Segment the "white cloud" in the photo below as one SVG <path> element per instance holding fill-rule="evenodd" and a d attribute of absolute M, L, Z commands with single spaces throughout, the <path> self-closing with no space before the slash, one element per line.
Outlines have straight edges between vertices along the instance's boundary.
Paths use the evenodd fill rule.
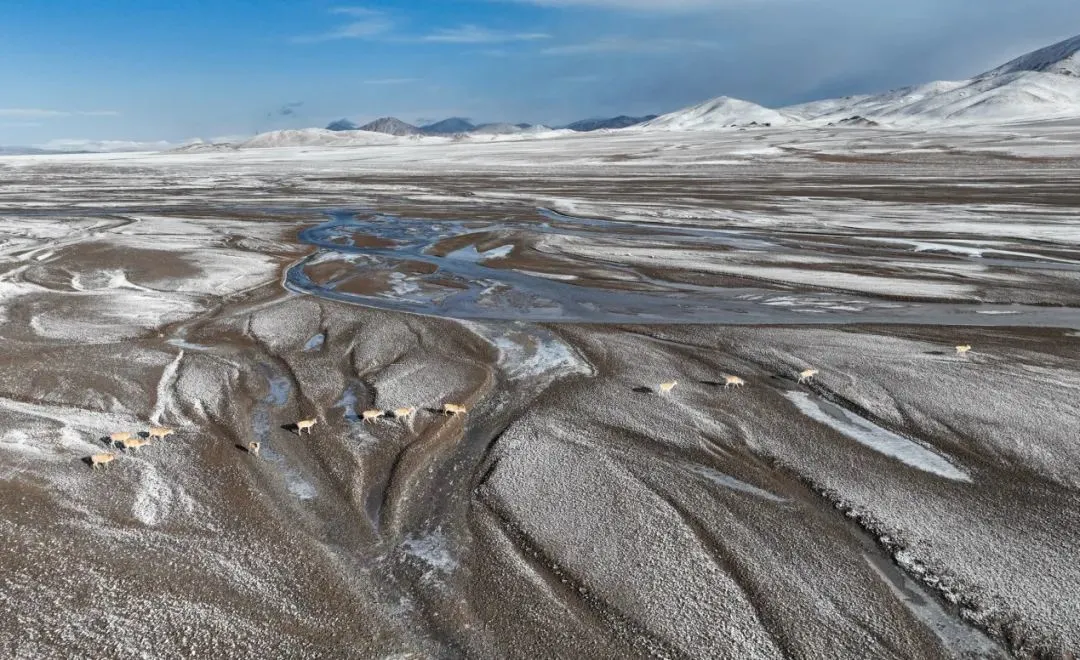
<path fill-rule="evenodd" d="M 720 47 L 718 43 L 706 41 L 682 39 L 645 39 L 626 37 L 607 37 L 588 42 L 549 47 L 541 51 L 544 55 L 568 55 L 610 53 L 659 53 L 693 49 L 715 49 Z"/>
<path fill-rule="evenodd" d="M 470 24 L 466 24 L 455 28 L 448 28 L 440 29 L 419 39 L 425 42 L 471 44 L 500 43 L 519 41 L 530 41 L 541 40 L 550 38 L 549 34 L 534 32 L 509 32 L 493 30 Z"/>
<path fill-rule="evenodd" d="M 0 117 L 10 117 L 24 119 L 40 119 L 60 117 L 81 116 L 95 116 L 99 117 L 114 116 L 119 116 L 120 113 L 116 111 L 62 111 L 46 109 L 30 108 L 0 108 Z"/>
<path fill-rule="evenodd" d="M 178 144 L 165 141 L 143 142 L 139 141 L 107 140 L 62 139 L 55 139 L 42 144 L 32 145 L 36 148 L 59 151 L 121 152 L 148 151 L 159 151 L 179 146 Z"/>
<path fill-rule="evenodd" d="M 331 10 L 332 14 L 347 16 L 358 19 L 340 26 L 332 30 L 317 34 L 296 36 L 289 40 L 298 44 L 317 43 L 347 39 L 361 39 L 374 37 L 389 31 L 394 27 L 394 23 L 380 11 L 358 7 L 339 7 Z"/>
<path fill-rule="evenodd" d="M 364 84 L 371 85 L 389 85 L 406 84 L 418 81 L 420 79 L 414 78 L 389 78 L 385 79 L 375 79 L 362 81 Z"/>

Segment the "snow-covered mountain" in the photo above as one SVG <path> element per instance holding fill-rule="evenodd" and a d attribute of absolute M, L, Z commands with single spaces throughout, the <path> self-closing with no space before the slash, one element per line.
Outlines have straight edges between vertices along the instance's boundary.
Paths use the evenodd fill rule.
<path fill-rule="evenodd" d="M 1022 56 L 984 74 L 980 77 L 992 77 L 1017 72 L 1027 71 L 1051 73 L 1076 77 L 1080 75 L 1080 35 L 1032 52 Z"/>
<path fill-rule="evenodd" d="M 337 131 L 359 130 L 359 126 L 350 120 L 345 118 L 343 118 L 332 122 L 326 126 L 326 130 Z"/>
<path fill-rule="evenodd" d="M 1030 53 L 992 70 L 966 80 L 933 82 L 875 94 L 816 101 L 774 110 L 750 102 L 724 97 L 665 115 L 640 125 L 635 130 L 707 130 L 751 126 L 775 126 L 796 123 L 838 126 L 872 126 L 876 125 L 923 128 L 946 125 L 1003 123 L 1080 117 L 1080 40 L 1078 36 Z"/>
<path fill-rule="evenodd" d="M 663 115 L 632 128 L 648 131 L 655 130 L 714 130 L 723 128 L 749 126 L 776 126 L 788 123 L 792 120 L 780 112 L 750 102 L 728 97 L 720 97 L 695 106 Z"/>
<path fill-rule="evenodd" d="M 1071 117 L 1080 117 L 1080 78 L 1057 74 L 1027 71 L 1021 71 L 961 81 L 941 81 L 892 91 L 883 94 L 815 102 L 784 108 L 784 113 L 809 121 L 836 122 L 856 115 L 887 125 L 906 126 L 976 123 L 991 123 Z"/>
<path fill-rule="evenodd" d="M 857 116 L 887 125 L 914 127 L 949 124 L 1001 123 L 1076 117 L 1080 117 L 1080 37 L 1075 37 L 1025 55 L 995 69 L 966 80 L 956 81 L 939 81 L 878 94 L 819 101 L 783 108 L 782 112 L 804 121 L 834 123 Z"/>

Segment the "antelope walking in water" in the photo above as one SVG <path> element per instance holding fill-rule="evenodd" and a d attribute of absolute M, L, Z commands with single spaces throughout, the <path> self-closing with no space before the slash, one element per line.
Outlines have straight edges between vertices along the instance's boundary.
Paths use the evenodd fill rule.
<path fill-rule="evenodd" d="M 175 429 L 164 427 L 159 427 L 155 426 L 150 428 L 148 432 L 148 436 L 150 439 L 163 440 L 168 436 L 175 433 Z"/>
<path fill-rule="evenodd" d="M 808 368 L 798 373 L 798 383 L 804 383 L 810 381 L 820 372 L 816 369 L 812 368 Z"/>
<path fill-rule="evenodd" d="M 662 383 L 658 387 L 660 393 L 665 394 L 671 392 L 677 384 L 677 380 L 674 380 Z"/>
<path fill-rule="evenodd" d="M 113 461 L 116 457 L 116 453 L 103 453 L 90 456 L 91 468 L 96 469 L 102 467 Z"/>
<path fill-rule="evenodd" d="M 726 389 L 733 386 L 736 387 L 741 387 L 745 385 L 745 381 L 741 378 L 737 376 L 731 375 L 725 376 L 725 381 L 724 388 Z"/>
<path fill-rule="evenodd" d="M 247 452 L 255 456 L 259 456 L 260 449 L 261 445 L 260 442 L 254 441 L 248 443 Z"/>
<path fill-rule="evenodd" d="M 301 420 L 296 422 L 297 432 L 298 435 L 301 435 L 305 428 L 310 436 L 312 427 L 318 422 L 317 418 L 312 418 L 310 419 Z"/>
<path fill-rule="evenodd" d="M 385 416 L 385 411 L 378 409 L 369 409 L 371 410 L 366 410 L 361 413 L 362 418 L 365 423 L 376 422 L 381 418 Z"/>
<path fill-rule="evenodd" d="M 443 415 L 451 415 L 455 416 L 467 413 L 467 409 L 464 405 L 452 403 L 445 403 L 442 408 Z"/>
<path fill-rule="evenodd" d="M 967 344 L 962 345 L 957 345 L 955 348 L 957 354 L 961 355 L 965 355 L 972 350 L 972 346 Z"/>

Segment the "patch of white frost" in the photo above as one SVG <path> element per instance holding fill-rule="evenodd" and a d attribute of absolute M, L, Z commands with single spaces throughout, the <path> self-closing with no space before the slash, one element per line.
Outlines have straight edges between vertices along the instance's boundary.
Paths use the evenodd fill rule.
<path fill-rule="evenodd" d="M 806 393 L 790 391 L 784 394 L 805 415 L 878 452 L 896 459 L 909 466 L 955 481 L 971 482 L 970 476 L 940 455 L 911 440 L 895 434 L 841 408 L 820 399 L 815 399 Z"/>

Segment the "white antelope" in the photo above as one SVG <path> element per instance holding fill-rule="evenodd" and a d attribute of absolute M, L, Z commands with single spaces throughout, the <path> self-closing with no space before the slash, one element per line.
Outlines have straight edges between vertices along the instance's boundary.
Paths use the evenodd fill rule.
<path fill-rule="evenodd" d="M 378 409 L 369 409 L 371 410 L 366 410 L 361 413 L 362 418 L 365 423 L 376 422 L 385 415 L 385 411 Z"/>
<path fill-rule="evenodd" d="M 248 443 L 247 449 L 250 454 L 257 456 L 259 455 L 261 445 L 258 441 L 253 441 Z"/>
<path fill-rule="evenodd" d="M 296 422 L 297 430 L 297 434 L 300 435 L 306 429 L 310 436 L 312 427 L 316 425 L 317 421 L 317 418 L 310 418 L 312 419 L 301 420 Z"/>
<path fill-rule="evenodd" d="M 408 407 L 404 407 L 398 408 L 393 411 L 395 419 L 403 419 L 411 417 L 415 412 L 416 408 L 412 406 Z"/>
<path fill-rule="evenodd" d="M 131 450 L 135 451 L 142 447 L 151 443 L 150 439 L 143 439 L 134 437 L 123 440 L 121 443 L 122 447 L 126 450 Z"/>
<path fill-rule="evenodd" d="M 677 381 L 673 380 L 659 384 L 659 391 L 662 393 L 667 393 L 671 391 L 677 385 Z"/>
<path fill-rule="evenodd" d="M 819 372 L 817 369 L 809 368 L 802 371 L 798 373 L 798 382 L 803 383 L 812 380 Z"/>
<path fill-rule="evenodd" d="M 136 436 L 129 432 L 116 432 L 109 435 L 110 445 L 114 446 L 118 444 L 122 444 L 130 440 Z"/>
<path fill-rule="evenodd" d="M 957 354 L 964 355 L 971 351 L 972 347 L 973 346 L 965 344 L 966 345 L 957 345 L 955 348 Z"/>
<path fill-rule="evenodd" d="M 467 413 L 467 409 L 464 405 L 452 403 L 445 403 L 442 408 L 443 415 L 452 415 L 454 416 Z"/>
<path fill-rule="evenodd" d="M 737 387 L 741 387 L 745 385 L 745 381 L 741 378 L 737 376 L 731 375 L 726 375 L 724 388 L 726 389 L 733 386 Z"/>
<path fill-rule="evenodd" d="M 102 467 L 113 461 L 117 456 L 113 453 L 103 453 L 90 456 L 91 467 L 95 469 Z"/>
<path fill-rule="evenodd" d="M 164 427 L 155 427 L 150 428 L 148 432 L 148 437 L 151 439 L 164 440 L 166 437 L 175 433 L 175 429 Z"/>

